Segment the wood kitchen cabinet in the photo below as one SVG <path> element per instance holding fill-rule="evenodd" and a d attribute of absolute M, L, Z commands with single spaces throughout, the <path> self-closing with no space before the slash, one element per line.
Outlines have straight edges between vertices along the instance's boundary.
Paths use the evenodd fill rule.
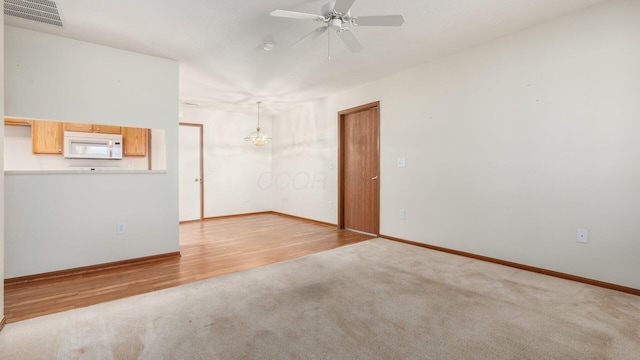
<path fill-rule="evenodd" d="M 148 129 L 144 128 L 140 128 L 122 127 L 121 131 L 123 138 L 123 156 L 147 156 L 147 135 Z"/>
<path fill-rule="evenodd" d="M 35 154 L 63 154 L 63 122 L 32 120 L 32 152 Z"/>
<path fill-rule="evenodd" d="M 64 131 L 87 132 L 101 133 L 114 134 L 121 134 L 121 126 L 106 125 L 96 124 L 72 123 L 64 123 Z"/>
<path fill-rule="evenodd" d="M 148 140 L 148 133 L 149 129 L 143 128 L 122 127 L 118 126 L 75 123 L 67 123 L 53 121 L 27 120 L 28 123 L 15 121 L 15 124 L 25 125 L 30 124 L 32 127 L 32 150 L 34 154 L 63 154 L 63 147 L 64 131 L 89 132 L 94 132 L 113 134 L 121 134 L 123 139 L 123 156 L 140 157 L 147 156 Z M 5 118 L 5 123 L 10 124 L 13 120 L 11 118 Z"/>
<path fill-rule="evenodd" d="M 31 120 L 19 118 L 4 117 L 4 124 L 7 125 L 11 125 L 26 126 L 31 125 Z"/>

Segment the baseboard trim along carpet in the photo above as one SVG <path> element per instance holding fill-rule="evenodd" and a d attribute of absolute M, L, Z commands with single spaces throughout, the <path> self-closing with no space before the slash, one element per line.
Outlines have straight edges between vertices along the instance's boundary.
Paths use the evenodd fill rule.
<path fill-rule="evenodd" d="M 403 239 L 385 235 L 380 235 L 381 238 L 417 246 L 443 252 L 475 259 L 503 265 L 519 269 L 533 272 L 569 280 L 600 287 L 640 296 L 640 289 L 637 289 L 620 285 L 582 277 L 551 270 L 536 267 L 517 263 L 499 259 L 451 249 L 423 243 Z"/>
<path fill-rule="evenodd" d="M 10 278 L 4 280 L 5 288 L 9 288 L 14 285 L 37 281 L 44 280 L 85 273 L 88 273 L 137 264 L 163 260 L 181 256 L 180 251 L 130 259 L 113 262 L 99 264 L 56 271 L 36 274 L 18 277 Z"/>

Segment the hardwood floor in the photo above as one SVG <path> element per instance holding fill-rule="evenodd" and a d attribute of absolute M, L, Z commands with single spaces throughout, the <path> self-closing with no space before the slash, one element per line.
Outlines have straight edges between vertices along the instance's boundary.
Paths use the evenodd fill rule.
<path fill-rule="evenodd" d="M 260 214 L 207 220 L 201 222 L 184 223 L 180 225 L 180 250 L 182 256 L 143 263 L 131 264 L 115 268 L 21 283 L 5 284 L 5 315 L 8 323 L 135 295 L 286 260 L 370 239 L 371 236 L 344 230 L 338 230 L 334 227 L 274 214 Z"/>

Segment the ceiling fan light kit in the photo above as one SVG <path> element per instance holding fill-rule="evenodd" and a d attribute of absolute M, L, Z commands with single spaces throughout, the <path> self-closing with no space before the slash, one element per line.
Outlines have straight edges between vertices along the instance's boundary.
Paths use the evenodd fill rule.
<path fill-rule="evenodd" d="M 335 30 L 336 33 L 351 52 L 358 52 L 364 49 L 364 48 L 348 26 L 344 25 L 363 26 L 400 26 L 404 23 L 404 19 L 402 15 L 394 15 L 356 16 L 351 16 L 351 8 L 355 0 L 338 0 L 325 4 L 322 9 L 322 15 L 319 15 L 282 10 L 275 10 L 270 13 L 271 16 L 297 19 L 318 21 L 324 23 L 323 25 L 292 44 L 292 48 L 303 41 L 316 38 L 325 32 L 328 34 L 328 42 L 329 60 L 330 58 L 330 34 L 329 29 Z"/>

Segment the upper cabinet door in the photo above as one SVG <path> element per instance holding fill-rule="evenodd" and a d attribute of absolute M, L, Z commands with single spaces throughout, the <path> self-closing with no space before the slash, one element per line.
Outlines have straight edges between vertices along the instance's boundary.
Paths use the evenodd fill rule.
<path fill-rule="evenodd" d="M 64 125 L 64 131 L 85 132 L 93 132 L 93 125 L 91 124 L 77 123 L 71 123 L 65 122 Z"/>
<path fill-rule="evenodd" d="M 32 120 L 32 149 L 34 154 L 62 154 L 63 148 L 63 122 L 46 121 Z"/>
<path fill-rule="evenodd" d="M 64 123 L 64 131 L 87 132 L 101 133 L 114 134 L 121 134 L 121 126 L 106 125 L 96 124 L 74 123 Z"/>
<path fill-rule="evenodd" d="M 116 134 L 121 134 L 121 128 L 120 126 L 106 125 L 93 125 L 94 131 L 95 132 L 99 133 Z"/>
<path fill-rule="evenodd" d="M 147 129 L 143 128 L 138 128 L 122 127 L 123 143 L 123 156 L 146 156 L 147 152 Z"/>

